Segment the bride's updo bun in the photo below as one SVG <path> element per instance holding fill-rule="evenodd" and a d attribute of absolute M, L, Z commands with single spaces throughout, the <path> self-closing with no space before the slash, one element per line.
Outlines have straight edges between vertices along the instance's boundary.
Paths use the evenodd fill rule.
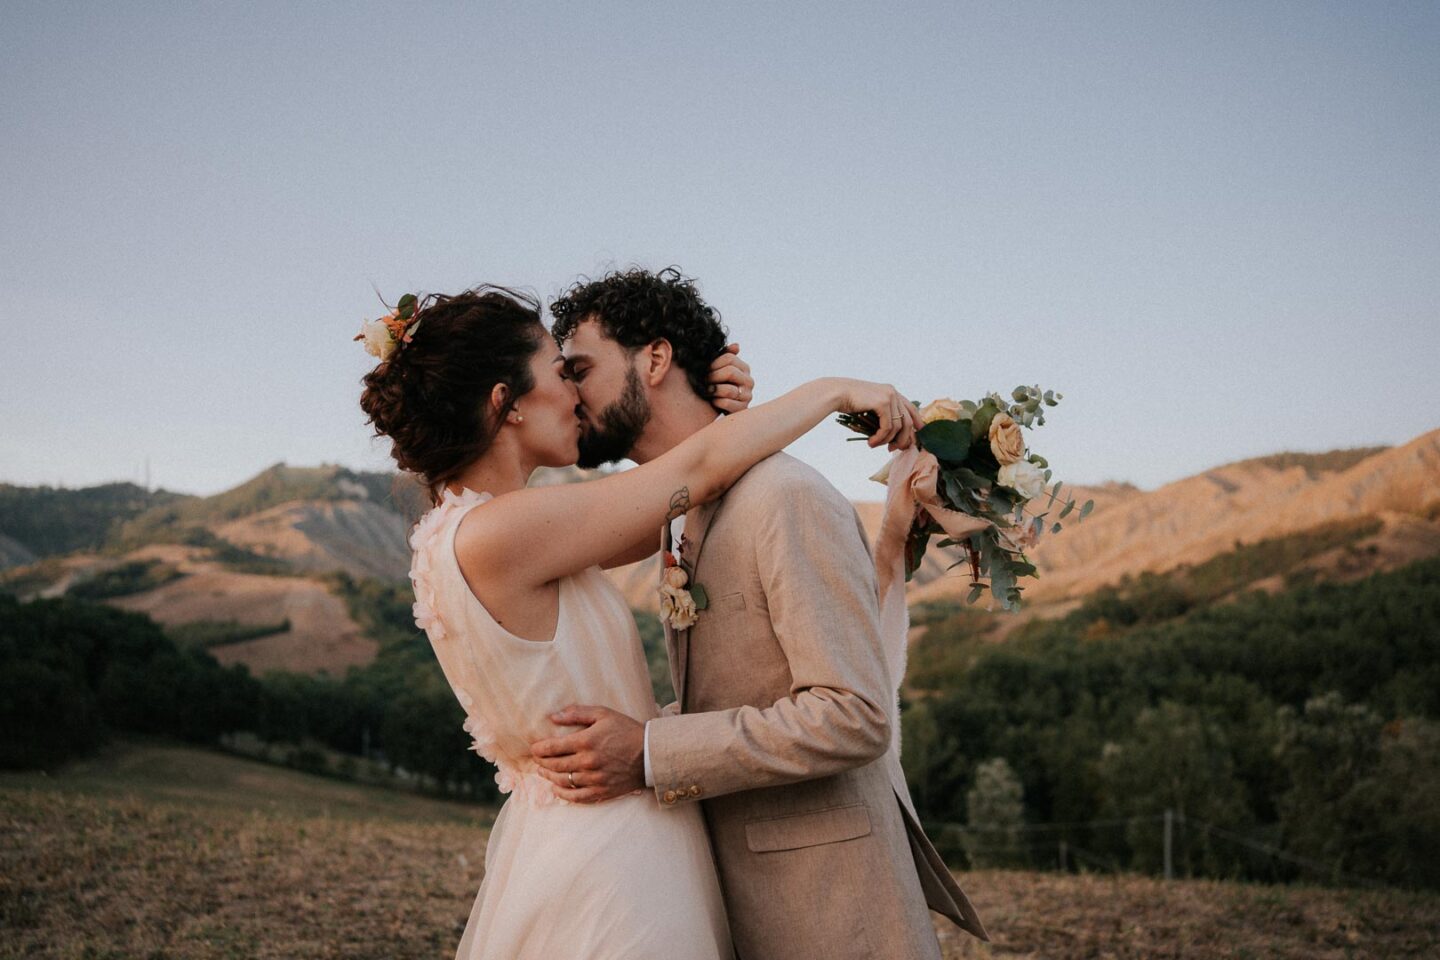
<path fill-rule="evenodd" d="M 529 364 L 535 352 L 549 337 L 541 321 L 541 306 L 535 297 L 503 287 L 484 285 L 452 296 L 432 294 L 419 301 L 412 341 L 400 345 L 364 378 L 360 404 L 377 434 L 392 441 L 392 455 L 400 469 L 415 474 L 429 489 L 432 502 L 438 502 L 445 487 L 488 449 L 511 406 L 535 386 Z M 490 415 L 489 398 L 497 382 L 509 387 L 507 405 L 495 416 Z"/>

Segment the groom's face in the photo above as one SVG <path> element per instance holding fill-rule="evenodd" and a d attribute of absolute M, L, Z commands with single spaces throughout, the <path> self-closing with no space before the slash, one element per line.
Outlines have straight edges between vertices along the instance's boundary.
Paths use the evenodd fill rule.
<path fill-rule="evenodd" d="M 563 348 L 567 372 L 579 392 L 581 427 L 578 466 L 588 469 L 626 458 L 644 431 L 651 414 L 649 399 L 636 366 L 636 355 L 605 335 L 599 323 L 592 319 L 579 324 Z"/>

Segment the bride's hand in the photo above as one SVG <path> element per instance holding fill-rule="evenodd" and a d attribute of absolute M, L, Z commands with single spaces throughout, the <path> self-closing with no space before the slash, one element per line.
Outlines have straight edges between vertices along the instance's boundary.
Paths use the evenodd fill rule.
<path fill-rule="evenodd" d="M 841 412 L 848 413 L 870 412 L 877 418 L 879 425 L 877 432 L 869 438 L 868 445 L 872 448 L 887 444 L 889 450 L 908 449 L 914 442 L 916 433 L 923 425 L 916 407 L 892 385 L 847 379 L 841 382 Z"/>
<path fill-rule="evenodd" d="M 739 343 L 730 343 L 711 365 L 708 379 L 712 406 L 724 413 L 734 413 L 747 408 L 753 397 L 754 382 L 749 365 L 739 357 Z"/>

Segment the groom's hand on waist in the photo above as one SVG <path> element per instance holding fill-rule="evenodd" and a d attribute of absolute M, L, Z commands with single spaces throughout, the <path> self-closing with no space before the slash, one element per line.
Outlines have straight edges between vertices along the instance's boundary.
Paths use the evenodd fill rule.
<path fill-rule="evenodd" d="M 549 717 L 558 726 L 579 726 L 581 730 L 567 735 L 539 740 L 530 746 L 538 766 L 538 772 L 554 785 L 556 795 L 570 802 L 600 802 L 644 788 L 644 724 L 606 707 L 571 705 Z"/>

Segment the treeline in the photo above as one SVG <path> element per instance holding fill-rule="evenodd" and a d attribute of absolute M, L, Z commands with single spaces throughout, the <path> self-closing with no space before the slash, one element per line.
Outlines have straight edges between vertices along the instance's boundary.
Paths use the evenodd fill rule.
<path fill-rule="evenodd" d="M 492 768 L 468 749 L 471 738 L 462 730 L 463 715 L 423 636 L 410 621 L 405 587 L 342 579 L 344 594 L 363 622 L 382 625 L 375 633 L 382 645 L 374 663 L 348 671 L 344 678 L 275 672 L 256 679 L 244 665 L 222 667 L 204 648 L 210 635 L 181 629 L 174 638 L 148 617 L 69 597 L 23 603 L 9 593 L 0 593 L 0 768 L 51 767 L 94 752 L 116 733 L 128 732 L 171 736 L 200 744 L 217 745 L 226 734 L 249 732 L 268 744 L 307 746 L 294 752 L 316 766 L 313 743 L 354 756 L 364 755 L 411 774 L 432 791 L 483 801 L 497 798 Z"/>
<path fill-rule="evenodd" d="M 79 489 L 57 488 L 45 486 L 33 487 L 0 484 L 0 531 L 24 545 L 38 558 L 98 548 L 107 540 L 115 527 L 154 508 L 160 508 L 192 498 L 162 490 L 152 492 L 132 483 L 114 483 Z"/>
<path fill-rule="evenodd" d="M 1183 874 L 1264 879 L 1366 879 L 1440 888 L 1440 560 L 1429 560 L 1348 585 L 1309 584 L 1272 596 L 1253 593 L 1231 602 L 1196 607 L 1193 583 L 1214 584 L 1214 570 L 1187 582 L 1151 576 L 1093 596 L 1066 619 L 1031 623 L 1001 645 L 985 639 L 990 620 L 970 610 L 933 624 L 912 654 L 911 695 L 904 709 L 904 762 L 917 805 L 958 857 L 1023 866 L 1055 865 L 1061 843 L 1101 864 L 1157 871 L 1163 858 L 1162 812 L 1175 811 L 1174 864 Z"/>

